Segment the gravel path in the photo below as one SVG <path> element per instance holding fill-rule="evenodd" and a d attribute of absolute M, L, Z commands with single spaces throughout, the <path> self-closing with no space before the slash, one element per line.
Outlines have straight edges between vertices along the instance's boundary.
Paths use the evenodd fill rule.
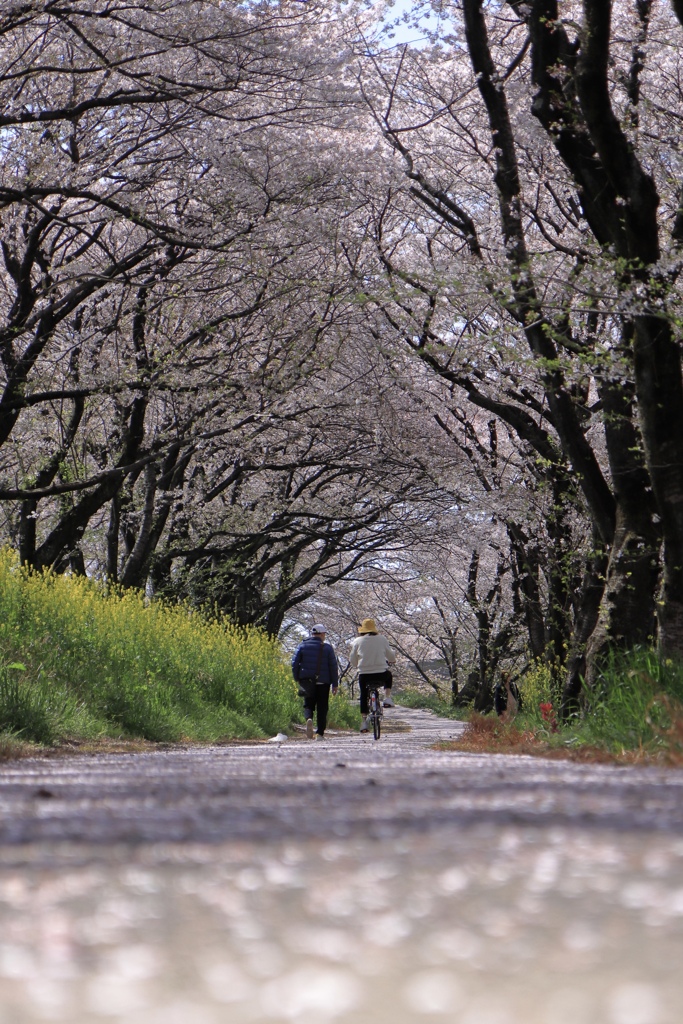
<path fill-rule="evenodd" d="M 356 735 L 330 735 L 324 743 L 296 741 L 18 762 L 0 768 L 0 1024 L 31 1024 L 35 1021 L 207 1024 L 283 1021 L 394 1024 L 430 1020 L 469 1024 L 679 1024 L 683 1017 L 683 772 L 550 762 L 522 757 L 468 755 L 430 749 L 435 740 L 456 736 L 462 726 L 420 711 L 397 709 L 386 714 L 387 731 L 379 742 Z"/>
<path fill-rule="evenodd" d="M 628 830 L 649 828 L 683 831 L 683 772 L 625 767 L 589 766 L 521 757 L 472 755 L 431 750 L 435 741 L 456 737 L 464 726 L 423 711 L 397 709 L 386 714 L 387 729 L 378 743 L 371 736 L 331 735 L 323 742 L 295 741 L 181 749 L 141 754 L 86 756 L 18 762 L 1 770 L 0 784 L 0 856 L 12 861 L 14 845 L 33 844 L 26 853 L 41 857 L 46 840 L 83 846 L 166 842 L 279 841 L 293 837 L 372 837 L 384 839 L 473 824 L 596 825 Z"/>

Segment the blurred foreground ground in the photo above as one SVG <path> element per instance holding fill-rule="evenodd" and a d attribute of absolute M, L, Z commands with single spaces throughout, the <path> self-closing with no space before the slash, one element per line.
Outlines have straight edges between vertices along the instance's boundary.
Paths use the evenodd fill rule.
<path fill-rule="evenodd" d="M 17 762 L 0 768 L 0 1024 L 45 1021 L 162 1024 L 234 1024 L 277 1021 L 391 1024 L 433 1020 L 465 1024 L 681 1024 L 683 1010 L 683 772 L 436 752 L 428 744 L 458 733 L 459 724 L 399 708 L 387 719 L 412 725 L 411 731 L 388 732 L 379 742 L 357 736 L 332 736 L 326 743 L 287 743 Z"/>

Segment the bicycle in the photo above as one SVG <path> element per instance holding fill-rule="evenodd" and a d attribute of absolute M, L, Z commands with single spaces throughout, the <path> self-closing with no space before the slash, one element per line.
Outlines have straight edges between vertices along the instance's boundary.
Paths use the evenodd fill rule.
<path fill-rule="evenodd" d="M 381 725 L 383 714 L 383 707 L 378 688 L 374 686 L 369 693 L 369 718 L 372 724 L 373 735 L 375 740 L 379 740 L 381 732 Z"/>

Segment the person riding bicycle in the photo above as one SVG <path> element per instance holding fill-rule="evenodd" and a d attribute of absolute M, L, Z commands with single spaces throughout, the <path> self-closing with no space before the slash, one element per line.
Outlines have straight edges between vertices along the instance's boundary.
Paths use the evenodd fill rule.
<path fill-rule="evenodd" d="M 375 622 L 372 618 L 365 618 L 358 631 L 359 635 L 352 643 L 349 659 L 350 666 L 359 671 L 360 708 L 362 718 L 360 732 L 368 732 L 369 694 L 373 688 L 383 686 L 385 691 L 384 707 L 395 707 L 391 695 L 392 678 L 387 665 L 395 665 L 396 657 L 386 638 L 378 632 Z"/>

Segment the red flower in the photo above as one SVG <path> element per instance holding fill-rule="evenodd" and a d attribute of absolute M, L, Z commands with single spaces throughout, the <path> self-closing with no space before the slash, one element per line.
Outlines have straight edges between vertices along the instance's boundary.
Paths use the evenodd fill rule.
<path fill-rule="evenodd" d="M 543 721 L 549 724 L 552 732 L 558 731 L 558 723 L 553 710 L 553 704 L 549 701 L 544 703 L 540 703 L 539 707 Z"/>

